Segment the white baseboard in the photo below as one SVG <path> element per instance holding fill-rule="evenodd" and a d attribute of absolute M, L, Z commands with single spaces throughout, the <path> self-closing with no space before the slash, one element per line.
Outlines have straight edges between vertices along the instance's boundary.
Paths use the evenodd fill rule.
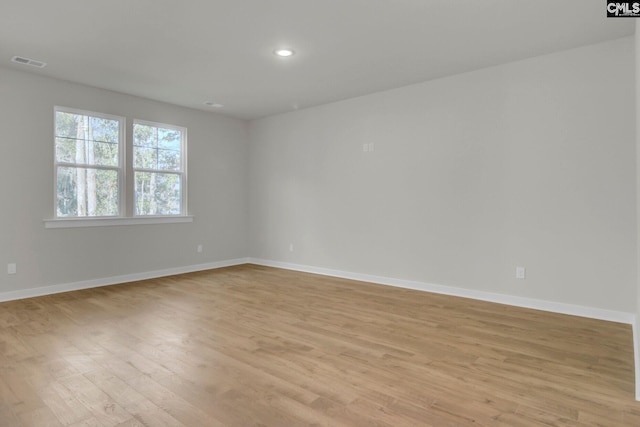
<path fill-rule="evenodd" d="M 551 312 L 622 323 L 634 325 L 635 321 L 635 314 L 570 304 L 480 291 L 427 283 L 349 272 L 318 267 L 295 264 L 249 257 L 249 262 L 254 264 L 343 278 L 391 286 L 467 298 Z"/>
<path fill-rule="evenodd" d="M 640 332 L 635 313 L 615 311 L 584 306 L 493 293 L 446 286 L 370 275 L 296 264 L 253 258 L 249 258 L 249 262 L 254 264 L 343 278 L 403 288 L 474 299 L 545 311 L 628 324 L 632 325 L 635 367 L 636 400 L 640 402 L 640 337 L 636 334 Z"/>
<path fill-rule="evenodd" d="M 63 284 L 46 286 L 13 291 L 0 292 L 0 302 L 15 300 L 72 291 L 168 276 L 250 263 L 259 265 L 349 279 L 397 287 L 499 303 L 526 308 L 629 324 L 637 328 L 635 315 L 630 313 L 528 298 L 433 284 L 344 271 L 325 268 L 247 257 L 201 264 L 102 278 Z M 636 369 L 636 374 L 640 377 L 640 369 Z M 634 329 L 634 342 L 636 337 Z M 640 343 L 635 344 L 640 347 Z"/>
<path fill-rule="evenodd" d="M 0 293 L 0 302 L 16 300 L 53 294 L 149 279 L 250 263 L 259 265 L 337 277 L 397 287 L 480 300 L 545 311 L 629 324 L 632 324 L 635 361 L 636 400 L 640 401 L 640 344 L 638 335 L 640 331 L 636 316 L 632 313 L 622 312 L 542 300 L 486 292 L 433 284 L 337 270 L 247 257 L 229 260 L 123 275 L 64 284 L 47 286 Z"/>
<path fill-rule="evenodd" d="M 118 284 L 161 277 L 219 268 L 249 263 L 249 258 L 240 258 L 236 259 L 165 269 L 146 272 L 123 275 L 64 284 L 46 286 L 21 290 L 4 292 L 0 293 L 0 302 L 16 300 L 65 292 Z"/>

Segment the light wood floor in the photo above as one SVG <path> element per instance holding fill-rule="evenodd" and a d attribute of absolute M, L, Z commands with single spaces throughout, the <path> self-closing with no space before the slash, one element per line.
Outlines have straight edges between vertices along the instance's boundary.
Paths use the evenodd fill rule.
<path fill-rule="evenodd" d="M 0 304 L 0 426 L 9 426 L 406 426 L 640 426 L 640 403 L 634 401 L 633 345 L 630 326 L 282 270 L 248 265 Z"/>

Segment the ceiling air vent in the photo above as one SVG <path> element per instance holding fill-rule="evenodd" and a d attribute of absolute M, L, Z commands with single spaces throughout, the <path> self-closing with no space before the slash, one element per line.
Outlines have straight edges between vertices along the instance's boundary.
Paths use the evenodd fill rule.
<path fill-rule="evenodd" d="M 13 62 L 20 64 L 33 66 L 38 68 L 42 68 L 46 66 L 47 64 L 41 61 L 36 60 L 24 57 L 16 56 L 15 56 L 10 60 Z"/>

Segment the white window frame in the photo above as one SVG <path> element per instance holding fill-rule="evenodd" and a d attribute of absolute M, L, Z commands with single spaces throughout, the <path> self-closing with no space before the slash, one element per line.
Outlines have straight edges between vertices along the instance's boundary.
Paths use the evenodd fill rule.
<path fill-rule="evenodd" d="M 119 116 L 72 108 L 58 106 L 54 106 L 54 122 L 53 131 L 54 153 L 54 176 L 53 185 L 54 197 L 53 201 L 54 205 L 54 218 L 58 220 L 77 220 L 96 219 L 117 218 L 122 217 L 125 211 L 125 151 L 126 147 L 125 142 L 125 136 L 126 118 Z M 118 167 L 63 162 L 59 162 L 57 158 L 56 148 L 57 128 L 57 115 L 59 112 L 99 118 L 110 120 L 115 120 L 119 122 L 118 139 Z M 107 216 L 80 216 L 66 217 L 58 216 L 57 204 L 58 190 L 57 186 L 58 180 L 58 167 L 87 168 L 102 170 L 113 170 L 117 171 L 118 179 L 118 211 L 117 215 Z"/>
<path fill-rule="evenodd" d="M 187 209 L 187 128 L 169 124 L 144 120 L 134 119 L 132 125 L 131 161 L 129 166 L 131 167 L 131 181 L 130 185 L 132 196 L 132 216 L 136 218 L 160 218 L 181 217 L 186 215 Z M 134 142 L 133 129 L 136 125 L 140 125 L 179 131 L 181 135 L 180 148 L 180 171 L 157 169 L 151 169 L 135 168 L 133 155 Z M 168 173 L 180 175 L 181 189 L 180 188 L 181 200 L 180 214 L 154 215 L 135 214 L 136 207 L 135 180 L 135 172 Z"/>
<path fill-rule="evenodd" d="M 125 117 L 80 109 L 60 106 L 54 106 L 53 121 L 53 158 L 54 162 L 53 199 L 54 218 L 43 220 L 45 228 L 65 228 L 109 226 L 155 224 L 178 223 L 193 223 L 194 217 L 188 214 L 187 193 L 187 128 L 170 124 L 134 119 L 129 127 Z M 74 163 L 57 162 L 56 147 L 56 121 L 58 112 L 62 112 L 116 120 L 120 122 L 119 134 L 118 199 L 118 216 L 93 216 L 57 217 L 57 176 L 58 166 L 83 167 Z M 133 124 L 139 124 L 177 130 L 181 131 L 181 213 L 173 215 L 135 215 L 134 193 L 133 140 Z M 112 167 L 97 167 L 93 165 L 84 165 L 99 169 L 116 169 Z M 131 145 L 127 141 L 127 136 L 132 140 Z"/>

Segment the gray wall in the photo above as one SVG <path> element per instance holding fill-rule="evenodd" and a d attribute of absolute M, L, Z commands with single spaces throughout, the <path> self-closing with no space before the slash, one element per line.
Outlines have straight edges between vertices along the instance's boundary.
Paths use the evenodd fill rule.
<path fill-rule="evenodd" d="M 636 228 L 634 91 L 629 84 L 634 78 L 634 45 L 631 37 L 541 57 L 250 122 L 250 255 L 256 258 L 390 277 L 626 312 L 636 312 Z M 523 281 L 514 278 L 515 266 L 526 266 L 527 278 Z M 375 152 L 362 152 L 364 143 L 374 143 Z"/>
<path fill-rule="evenodd" d="M 4 194 L 0 216 L 0 268 L 12 261 L 18 263 L 18 275 L 0 274 L 0 292 L 195 265 L 250 256 L 266 259 L 635 313 L 640 304 L 636 276 L 636 202 L 635 93 L 626 83 L 634 80 L 634 39 L 625 39 L 531 59 L 247 123 L 201 112 L 0 68 L 0 124 L 3 154 L 0 158 Z M 53 108 L 55 104 L 136 118 L 185 126 L 189 129 L 189 208 L 195 223 L 70 229 L 44 229 L 43 220 L 53 217 Z M 513 277 L 516 265 L 527 267 L 527 280 L 519 281 Z M 375 144 L 374 152 L 362 152 L 365 142 Z M 196 244 L 204 244 L 204 253 L 196 253 Z"/>
<path fill-rule="evenodd" d="M 2 200 L 0 215 L 0 292 L 152 271 L 244 257 L 247 253 L 247 122 L 47 78 L 0 68 L 0 105 Z M 194 223 L 63 229 L 45 229 L 43 220 L 53 218 L 53 105 L 57 105 L 125 116 L 129 125 L 135 118 L 184 126 L 188 128 L 189 213 L 195 216 Z M 17 262 L 18 275 L 7 275 L 5 269 L 8 262 Z M 204 253 L 196 253 L 197 244 L 204 244 Z"/>

